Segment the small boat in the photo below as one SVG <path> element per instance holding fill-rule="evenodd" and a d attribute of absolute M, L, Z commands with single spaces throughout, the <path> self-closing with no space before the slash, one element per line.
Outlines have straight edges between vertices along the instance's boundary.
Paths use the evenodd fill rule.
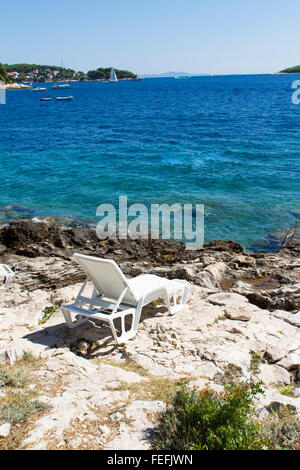
<path fill-rule="evenodd" d="M 34 87 L 30 90 L 33 91 L 46 91 L 46 88 L 44 87 Z"/>
<path fill-rule="evenodd" d="M 59 101 L 69 101 L 73 100 L 73 96 L 62 97 L 58 97 L 57 95 L 56 100 Z"/>
<path fill-rule="evenodd" d="M 41 100 L 39 101 L 50 101 L 53 99 L 50 97 L 44 97 L 39 99 Z"/>
<path fill-rule="evenodd" d="M 187 79 L 192 78 L 190 76 L 186 75 L 187 76 L 183 75 L 178 75 L 173 77 L 175 78 L 173 79 Z"/>
<path fill-rule="evenodd" d="M 70 84 L 66 83 L 59 84 L 57 83 L 55 84 L 54 85 L 53 83 L 52 88 L 70 88 Z"/>
<path fill-rule="evenodd" d="M 112 82 L 118 82 L 118 79 L 114 70 L 112 66 L 111 71 L 111 72 L 109 81 Z"/>
<path fill-rule="evenodd" d="M 63 61 L 61 58 L 61 65 L 63 77 L 62 81 L 60 83 L 56 83 L 52 85 L 52 88 L 56 89 L 57 88 L 70 88 L 70 84 L 66 82 L 65 77 L 65 71 Z"/>

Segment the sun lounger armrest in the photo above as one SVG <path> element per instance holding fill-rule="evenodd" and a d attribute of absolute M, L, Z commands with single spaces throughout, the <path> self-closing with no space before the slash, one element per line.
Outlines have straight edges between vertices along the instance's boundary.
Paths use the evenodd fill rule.
<path fill-rule="evenodd" d="M 166 298 L 168 295 L 167 289 L 164 287 L 156 287 L 146 292 L 145 293 L 141 298 L 139 301 L 139 304 L 142 303 L 142 305 L 146 305 L 154 300 L 155 300 L 161 297 Z"/>

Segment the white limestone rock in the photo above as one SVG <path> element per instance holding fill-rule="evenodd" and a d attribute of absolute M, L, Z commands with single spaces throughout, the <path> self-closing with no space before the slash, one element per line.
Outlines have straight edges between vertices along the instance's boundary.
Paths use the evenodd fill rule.
<path fill-rule="evenodd" d="M 290 384 L 290 375 L 284 368 L 277 365 L 261 364 L 260 368 L 260 372 L 258 376 L 259 379 L 263 381 L 263 382 L 266 386 L 270 386 L 274 385 L 283 384 L 287 385 Z"/>
<path fill-rule="evenodd" d="M 233 320 L 245 321 L 249 321 L 251 317 L 251 313 L 250 313 L 249 309 L 241 307 L 228 307 L 224 308 L 225 315 L 230 319 Z"/>
<path fill-rule="evenodd" d="M 8 437 L 9 434 L 11 429 L 11 424 L 9 423 L 5 423 L 1 425 L 0 426 L 0 437 L 4 438 Z"/>
<path fill-rule="evenodd" d="M 226 292 L 222 292 L 224 293 L 219 293 L 213 294 L 208 296 L 207 300 L 212 303 L 216 305 L 229 307 L 246 308 L 249 306 L 249 302 L 247 298 L 239 294 Z"/>

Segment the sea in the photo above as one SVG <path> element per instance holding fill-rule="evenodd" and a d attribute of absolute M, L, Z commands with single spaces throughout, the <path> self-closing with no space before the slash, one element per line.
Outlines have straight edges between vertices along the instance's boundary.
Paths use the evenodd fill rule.
<path fill-rule="evenodd" d="M 96 212 L 99 204 L 108 203 L 118 207 L 119 196 L 127 196 L 128 205 L 135 203 L 152 204 L 203 204 L 205 209 L 205 242 L 216 239 L 233 240 L 242 244 L 246 251 L 275 251 L 281 235 L 300 218 L 300 106 L 292 103 L 293 82 L 300 79 L 300 75 L 233 75 L 229 76 L 202 76 L 181 80 L 170 78 L 145 79 L 141 81 L 97 82 L 73 82 L 70 89 L 52 89 L 52 84 L 41 84 L 47 91 L 12 90 L 6 91 L 6 104 L 0 104 L 0 224 L 21 217 L 41 218 L 50 216 L 60 218 L 70 224 L 81 226 L 98 223 Z M 54 97 L 73 95 L 73 101 L 57 101 Z M 46 96 L 53 97 L 52 101 L 44 102 L 39 99 Z"/>

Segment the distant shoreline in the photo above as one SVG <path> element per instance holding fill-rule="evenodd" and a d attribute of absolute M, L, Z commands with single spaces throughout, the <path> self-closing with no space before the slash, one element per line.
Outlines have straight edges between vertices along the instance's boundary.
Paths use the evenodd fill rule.
<path fill-rule="evenodd" d="M 16 83 L 8 83 L 10 84 L 5 84 L 0 86 L 0 90 L 18 90 L 22 89 L 27 90 L 34 88 L 33 87 L 29 85 L 25 85 Z"/>
<path fill-rule="evenodd" d="M 37 85 L 44 85 L 58 83 L 62 81 L 58 81 L 48 80 L 50 81 L 33 82 L 33 86 L 20 83 L 12 83 L 4 84 L 0 85 L 0 90 L 29 90 L 33 89 Z M 119 82 L 128 81 L 141 81 L 150 79 L 165 78 L 175 78 L 170 76 L 154 76 L 152 77 L 141 77 L 140 79 L 132 78 L 124 78 L 118 79 Z M 109 83 L 109 80 L 104 79 L 86 80 L 78 80 L 70 79 L 66 82 L 75 83 L 97 83 L 95 82 Z M 252 76 L 271 75 L 275 76 L 288 75 L 300 75 L 300 72 L 275 72 L 277 73 L 263 74 L 251 74 Z M 193 75 L 189 78 L 194 78 L 199 77 L 204 78 L 213 77 L 210 75 L 206 75 Z M 232 75 L 240 76 L 249 75 L 247 74 L 234 74 Z M 222 77 L 226 76 L 233 76 L 231 75 L 212 75 Z"/>
<path fill-rule="evenodd" d="M 36 85 L 44 85 L 49 84 L 60 83 L 61 82 L 52 81 L 49 81 L 45 82 L 33 82 L 33 86 L 17 83 L 12 83 L 1 85 L 0 86 L 0 90 L 29 90 L 34 89 Z M 109 80 L 105 80 L 100 79 L 96 80 L 67 80 L 67 82 L 75 83 L 104 82 L 109 82 Z M 117 80 L 119 81 L 138 81 L 137 79 L 129 78 L 126 78 L 122 79 Z"/>

